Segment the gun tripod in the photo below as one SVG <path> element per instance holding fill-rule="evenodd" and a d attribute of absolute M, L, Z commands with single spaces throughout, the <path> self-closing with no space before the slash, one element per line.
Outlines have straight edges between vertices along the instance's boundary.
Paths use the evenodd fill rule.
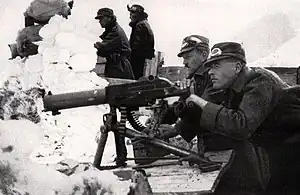
<path fill-rule="evenodd" d="M 125 144 L 125 136 L 131 139 L 140 140 L 144 144 L 150 147 L 154 146 L 165 150 L 181 158 L 181 160 L 188 161 L 192 165 L 194 164 L 198 166 L 201 171 L 205 172 L 217 170 L 221 168 L 221 163 L 217 162 L 210 161 L 210 160 L 200 156 L 196 153 L 173 145 L 162 140 L 151 137 L 145 133 L 132 129 L 126 128 L 127 112 L 128 112 L 127 108 L 123 107 L 120 108 L 121 116 L 120 122 L 117 122 L 116 108 L 111 106 L 110 113 L 103 115 L 104 126 L 101 127 L 101 134 L 94 160 L 93 165 L 100 170 L 109 169 L 113 169 L 119 167 L 123 167 L 127 165 L 126 162 L 128 160 L 135 160 L 135 158 L 131 159 L 127 158 L 127 150 Z M 116 165 L 110 166 L 101 166 L 101 162 L 106 144 L 109 131 L 113 131 L 115 136 L 116 152 L 117 156 L 116 161 Z M 163 159 L 166 157 L 147 157 L 153 160 Z"/>
<path fill-rule="evenodd" d="M 97 149 L 94 160 L 93 165 L 97 168 L 101 170 L 107 168 L 107 169 L 112 168 L 123 167 L 127 165 L 126 163 L 127 151 L 125 144 L 126 119 L 127 117 L 127 109 L 123 107 L 120 108 L 121 115 L 121 119 L 119 123 L 117 121 L 117 116 L 116 107 L 110 106 L 110 113 L 104 114 L 103 117 L 103 122 L 104 124 L 100 129 L 101 134 Z M 114 134 L 115 138 L 116 152 L 117 155 L 116 160 L 116 165 L 114 166 L 101 167 L 101 163 L 104 151 L 108 136 L 108 134 L 111 130 Z"/>

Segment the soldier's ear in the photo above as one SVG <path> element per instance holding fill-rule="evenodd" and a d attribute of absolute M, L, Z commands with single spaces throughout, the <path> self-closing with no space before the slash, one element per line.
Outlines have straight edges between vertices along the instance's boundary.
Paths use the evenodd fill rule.
<path fill-rule="evenodd" d="M 203 59 L 207 59 L 208 57 L 208 52 L 204 51 L 201 53 L 201 54 L 203 58 Z"/>
<path fill-rule="evenodd" d="M 235 65 L 235 71 L 238 75 L 239 71 L 240 73 L 243 68 L 243 64 L 239 61 L 237 61 Z"/>

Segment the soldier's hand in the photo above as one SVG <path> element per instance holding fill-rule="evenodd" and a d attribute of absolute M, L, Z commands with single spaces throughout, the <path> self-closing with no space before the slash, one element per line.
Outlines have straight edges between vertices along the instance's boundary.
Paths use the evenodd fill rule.
<path fill-rule="evenodd" d="M 204 107 L 208 102 L 200 97 L 194 94 L 191 94 L 186 100 L 186 104 L 191 107 L 192 107 L 193 104 L 198 106 L 199 107 L 203 109 Z"/>
<path fill-rule="evenodd" d="M 101 45 L 101 42 L 96 42 L 95 44 L 94 42 L 94 46 L 96 49 L 100 49 Z"/>
<path fill-rule="evenodd" d="M 179 88 L 180 86 L 180 89 L 184 89 L 189 88 L 191 84 L 191 80 L 189 79 L 183 79 L 185 80 L 175 82 L 175 86 L 176 84 Z"/>
<path fill-rule="evenodd" d="M 195 84 L 194 79 L 183 79 L 185 80 L 175 82 L 175 86 L 176 85 L 182 90 L 188 88 L 190 89 L 190 93 L 193 94 L 194 94 L 195 90 L 194 88 Z"/>

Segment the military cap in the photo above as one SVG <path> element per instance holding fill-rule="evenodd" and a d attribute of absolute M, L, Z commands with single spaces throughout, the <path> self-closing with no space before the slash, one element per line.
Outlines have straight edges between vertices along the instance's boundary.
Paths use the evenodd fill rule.
<path fill-rule="evenodd" d="M 229 58 L 235 58 L 240 60 L 246 63 L 245 51 L 241 45 L 241 44 L 234 42 L 222 42 L 214 45 L 211 50 L 210 56 L 206 62 L 204 63 L 209 66 L 213 62 L 224 59 Z"/>
<path fill-rule="evenodd" d="M 112 9 L 108 8 L 102 8 L 98 10 L 97 13 L 97 17 L 96 15 L 95 19 L 99 19 L 103 16 L 108 16 L 113 17 L 114 15 L 114 13 Z"/>
<path fill-rule="evenodd" d="M 197 35 L 191 35 L 189 36 L 188 36 L 183 39 L 181 49 L 177 56 L 180 57 L 182 57 L 182 54 L 186 52 L 190 51 L 199 46 L 203 47 L 208 49 L 209 47 L 209 39 L 203 36 Z"/>
<path fill-rule="evenodd" d="M 144 13 L 144 9 L 141 5 L 135 4 L 130 7 L 131 6 L 127 5 L 127 10 L 132 13 Z"/>

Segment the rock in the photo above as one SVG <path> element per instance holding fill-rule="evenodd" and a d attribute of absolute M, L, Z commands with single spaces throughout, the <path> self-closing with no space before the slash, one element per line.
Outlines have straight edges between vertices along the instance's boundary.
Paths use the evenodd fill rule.
<path fill-rule="evenodd" d="M 66 18 L 70 15 L 71 11 L 72 8 L 68 7 L 71 5 L 73 7 L 73 3 L 69 3 L 63 0 L 35 0 L 31 2 L 31 3 L 24 13 L 25 16 L 29 16 L 33 18 L 38 21 L 42 21 L 45 22 L 49 20 L 52 16 L 59 15 Z"/>
<path fill-rule="evenodd" d="M 137 170 L 133 171 L 132 177 L 132 181 L 130 186 L 130 190 L 127 195 L 153 195 L 152 189 L 147 178 L 145 171 L 142 168 L 141 170 Z"/>
<path fill-rule="evenodd" d="M 37 42 L 42 40 L 42 38 L 39 34 L 40 29 L 44 26 L 40 25 L 35 25 L 37 26 L 32 26 L 26 27 L 22 29 L 19 31 L 16 39 L 16 43 L 10 44 L 9 45 L 11 53 L 11 59 L 13 59 L 17 57 L 18 56 L 23 57 L 27 57 L 31 55 L 34 55 L 38 53 L 38 45 L 37 45 L 33 42 Z"/>
<path fill-rule="evenodd" d="M 7 89 L 14 85 L 10 85 L 11 80 L 8 80 L 5 84 L 4 89 L 0 89 L 0 105 L 2 109 L 1 108 L 0 114 L 0 118 L 4 120 L 8 120 L 12 119 L 14 120 L 27 119 L 35 123 L 36 123 L 40 122 L 41 118 L 40 119 L 39 113 L 40 111 L 37 103 L 39 99 L 40 98 L 45 95 L 45 90 L 44 90 L 40 88 L 33 88 L 29 90 L 23 91 L 19 89 L 22 87 L 15 89 L 14 90 L 14 91 Z"/>
<path fill-rule="evenodd" d="M 11 58 L 9 59 L 14 59 L 19 56 L 21 57 L 19 53 L 18 54 L 17 45 L 18 44 L 14 43 L 12 44 L 8 44 L 9 47 L 11 52 Z"/>
<path fill-rule="evenodd" d="M 77 195 L 86 194 L 94 195 L 99 194 L 103 194 L 107 195 L 112 194 L 116 194 L 114 191 L 113 184 L 116 183 L 117 179 L 111 172 L 100 171 L 93 167 L 92 168 L 86 171 L 70 176 L 71 181 L 72 179 L 73 185 L 73 194 Z"/>

